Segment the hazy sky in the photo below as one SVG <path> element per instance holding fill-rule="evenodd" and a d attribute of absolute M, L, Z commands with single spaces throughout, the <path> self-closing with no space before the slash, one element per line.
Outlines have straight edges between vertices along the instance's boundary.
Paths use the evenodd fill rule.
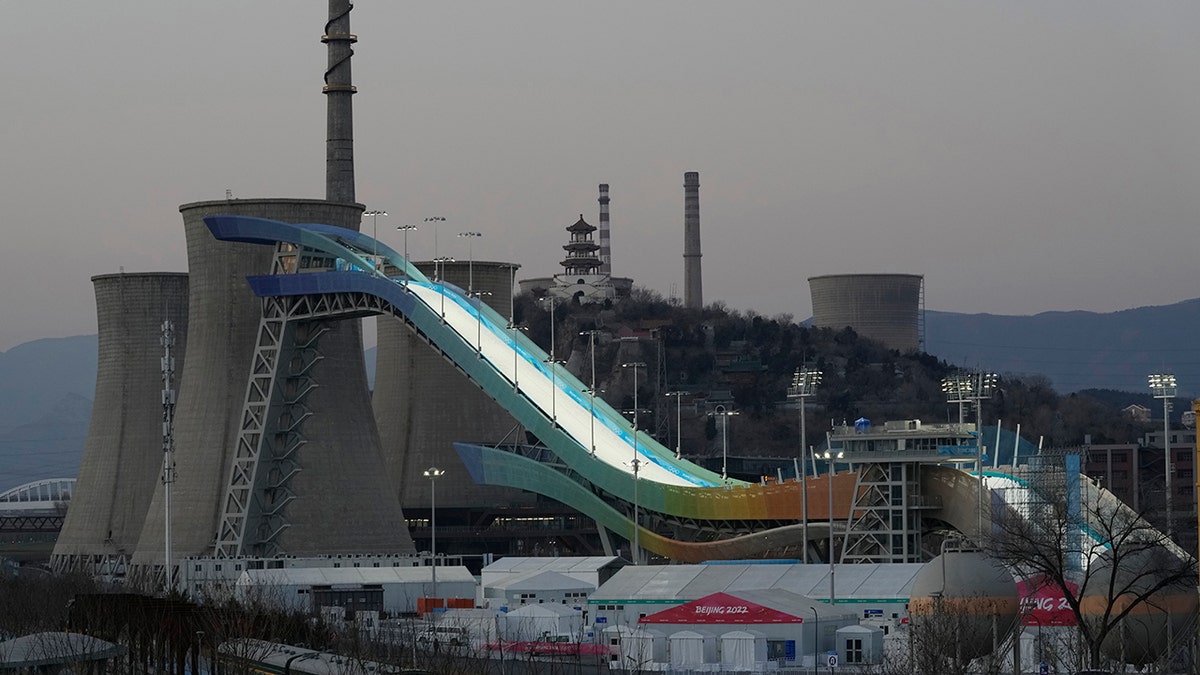
<path fill-rule="evenodd" d="M 1195 233 L 1200 207 L 1200 3 L 1189 0 L 1154 2 L 731 2 L 410 2 L 359 0 L 353 13 L 358 201 L 391 214 L 378 227 L 399 248 L 396 226 L 443 214 L 442 254 L 466 256 L 456 231 L 480 230 L 475 257 L 519 261 L 523 277 L 556 272 L 568 226 L 580 215 L 597 222 L 597 183 L 611 183 L 614 272 L 665 294 L 682 293 L 683 172 L 700 171 L 705 300 L 771 315 L 810 316 L 808 276 L 833 273 L 892 272 L 925 274 L 929 309 L 1013 314 L 1072 309 L 1108 311 L 1198 297 Z M 320 93 L 326 53 L 319 40 L 328 8 L 322 0 L 213 0 L 202 2 L 45 0 L 11 6 L 0 26 L 3 248 L 0 252 L 0 351 L 30 339 L 96 332 L 91 276 L 120 271 L 183 271 L 187 263 L 178 204 L 225 197 L 324 197 L 325 99 Z M 413 258 L 432 258 L 432 232 L 423 229 L 409 238 Z"/>

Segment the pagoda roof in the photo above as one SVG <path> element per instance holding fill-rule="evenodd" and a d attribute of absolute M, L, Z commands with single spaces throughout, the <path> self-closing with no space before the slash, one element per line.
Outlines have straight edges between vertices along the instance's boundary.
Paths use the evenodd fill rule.
<path fill-rule="evenodd" d="M 585 221 L 582 214 L 580 214 L 579 220 L 572 225 L 567 227 L 566 230 L 573 233 L 582 232 L 594 232 L 597 228 L 591 225 Z"/>

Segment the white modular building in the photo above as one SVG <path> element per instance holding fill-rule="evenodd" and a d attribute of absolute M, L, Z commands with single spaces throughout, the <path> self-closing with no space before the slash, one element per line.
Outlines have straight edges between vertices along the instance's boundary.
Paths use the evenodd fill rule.
<path fill-rule="evenodd" d="M 502 638 L 507 641 L 524 642 L 548 642 L 579 643 L 585 640 L 582 611 L 558 604 L 542 604 L 540 605 L 527 605 L 500 615 Z"/>
<path fill-rule="evenodd" d="M 521 579 L 531 577 L 544 572 L 555 572 L 586 583 L 594 589 L 609 580 L 625 563 L 620 558 L 613 556 L 545 557 L 529 557 L 507 556 L 497 560 L 486 566 L 481 571 L 480 580 L 486 596 L 487 589 L 516 582 Z"/>
<path fill-rule="evenodd" d="M 580 611 L 587 610 L 587 598 L 597 588 L 589 583 L 557 572 L 543 571 L 530 576 L 522 576 L 501 582 L 484 590 L 484 601 L 486 606 L 503 611 L 510 611 L 528 605 L 550 604 L 563 606 Z"/>
<path fill-rule="evenodd" d="M 858 627 L 858 614 L 848 605 L 830 605 L 786 590 L 773 589 L 719 592 L 642 617 L 633 631 L 621 636 L 617 659 L 610 661 L 610 669 L 645 670 L 713 670 L 718 669 L 753 670 L 826 666 L 829 653 L 841 655 L 845 650 L 838 637 L 841 630 Z M 864 649 L 859 648 L 841 657 L 853 656 L 859 665 L 867 664 Z"/>
<path fill-rule="evenodd" d="M 417 613 L 417 598 L 429 597 L 474 599 L 476 595 L 476 581 L 465 566 L 437 567 L 436 593 L 431 567 L 292 568 L 247 570 L 243 572 L 235 586 L 240 597 L 307 612 L 316 612 L 323 607 L 339 607 L 355 611 L 380 611 L 393 615 Z"/>
<path fill-rule="evenodd" d="M 737 563 L 654 566 L 625 566 L 588 598 L 589 616 L 599 633 L 616 624 L 635 628 L 643 617 L 720 592 L 731 593 L 750 590 L 781 590 L 805 596 L 824 604 L 830 601 L 830 577 L 828 565 L 783 563 Z M 836 570 L 836 605 L 854 613 L 860 624 L 877 627 L 888 634 L 907 621 L 907 608 L 913 580 L 924 565 L 917 563 L 839 565 Z"/>

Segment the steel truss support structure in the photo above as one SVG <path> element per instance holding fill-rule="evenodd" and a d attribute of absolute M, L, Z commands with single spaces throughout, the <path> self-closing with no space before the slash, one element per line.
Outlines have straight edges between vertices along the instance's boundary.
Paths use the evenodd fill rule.
<path fill-rule="evenodd" d="M 924 561 L 921 544 L 922 527 L 919 464 L 910 462 L 879 462 L 859 465 L 855 500 L 848 523 L 840 563 L 911 563 Z"/>
<path fill-rule="evenodd" d="M 306 441 L 302 426 L 312 414 L 305 403 L 308 395 L 319 386 L 313 375 L 315 365 L 322 359 L 318 339 L 330 330 L 331 321 L 380 314 L 394 314 L 390 304 L 371 294 L 344 292 L 263 298 L 263 314 L 247 388 L 236 452 L 225 491 L 222 516 L 213 557 L 231 558 L 249 555 L 267 557 L 282 554 L 277 538 L 288 528 L 287 506 L 297 497 L 289 483 L 303 469 L 299 454 Z M 277 252 L 277 267 L 291 267 L 290 250 L 283 247 Z"/>

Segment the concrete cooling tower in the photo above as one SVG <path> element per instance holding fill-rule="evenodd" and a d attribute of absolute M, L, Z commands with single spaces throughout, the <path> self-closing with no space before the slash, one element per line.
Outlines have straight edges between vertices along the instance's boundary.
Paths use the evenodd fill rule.
<path fill-rule="evenodd" d="M 809 277 L 814 327 L 839 330 L 848 326 L 860 335 L 880 342 L 889 348 L 904 352 L 912 352 L 920 349 L 923 305 L 923 276 L 902 274 L 846 274 Z"/>
<path fill-rule="evenodd" d="M 277 380 L 261 445 L 262 449 L 239 556 L 316 555 L 344 553 L 405 553 L 414 551 L 400 507 L 386 472 L 367 388 L 359 321 L 289 321 L 278 357 Z M 363 209 L 360 204 L 294 199 L 258 199 L 203 202 L 182 205 L 190 274 L 188 357 L 182 372 L 175 423 L 177 476 L 171 495 L 173 557 L 213 555 L 231 503 L 227 495 L 240 433 L 263 307 L 245 282 L 248 275 L 270 273 L 274 251 L 271 247 L 216 241 L 201 219 L 214 214 L 248 215 L 296 223 L 325 223 L 358 230 Z M 164 529 L 161 485 L 156 493 L 138 543 L 134 566 L 160 566 L 163 557 Z"/>
<path fill-rule="evenodd" d="M 174 324 L 175 342 L 173 350 L 177 372 L 185 361 L 188 320 L 188 274 L 178 273 L 125 273 L 93 276 L 98 322 L 98 369 L 92 416 L 72 503 L 54 550 L 52 565 L 57 571 L 74 570 L 94 573 L 108 560 L 122 565 L 134 553 L 156 485 L 160 483 L 163 460 L 162 348 L 162 323 L 167 320 Z"/>
<path fill-rule="evenodd" d="M 378 318 L 378 347 L 373 405 L 390 473 L 398 488 L 403 507 L 413 518 L 419 512 L 428 512 L 431 506 L 430 481 L 422 472 L 433 466 L 447 471 L 437 482 L 438 522 L 451 522 L 443 509 L 466 508 L 493 508 L 535 502 L 535 495 L 510 489 L 474 484 L 451 445 L 453 441 L 498 442 L 505 438 L 524 442 L 524 436 L 515 432 L 516 421 L 442 356 L 393 317 Z M 484 301 L 503 316 L 509 316 L 516 265 L 510 262 L 447 262 L 442 276 L 448 281 L 466 290 L 472 275 L 475 290 L 484 292 Z M 433 263 L 416 263 L 423 273 L 433 278 Z"/>

